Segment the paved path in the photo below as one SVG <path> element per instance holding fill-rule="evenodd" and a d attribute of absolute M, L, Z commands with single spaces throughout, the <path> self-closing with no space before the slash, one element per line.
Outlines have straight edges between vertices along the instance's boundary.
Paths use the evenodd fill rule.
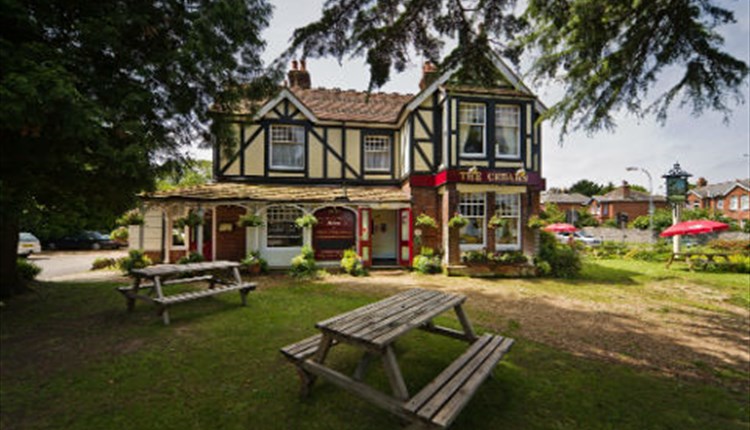
<path fill-rule="evenodd" d="M 91 251 L 88 250 L 84 251 L 47 251 L 37 254 L 32 254 L 29 258 L 29 260 L 43 269 L 37 279 L 43 281 L 58 281 L 87 280 L 114 277 L 120 275 L 118 271 L 103 270 L 93 272 L 90 270 L 93 262 L 96 258 L 120 258 L 127 255 L 127 250 L 107 250 Z"/>

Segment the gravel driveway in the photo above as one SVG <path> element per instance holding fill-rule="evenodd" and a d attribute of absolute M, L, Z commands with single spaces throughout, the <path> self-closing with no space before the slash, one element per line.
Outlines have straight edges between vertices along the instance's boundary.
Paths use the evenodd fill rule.
<path fill-rule="evenodd" d="M 60 281 L 83 280 L 95 278 L 99 279 L 105 277 L 118 276 L 119 272 L 106 270 L 93 272 L 90 271 L 93 261 L 98 258 L 120 258 L 127 255 L 127 250 L 101 250 L 95 251 L 91 250 L 79 251 L 47 251 L 37 254 L 33 254 L 29 257 L 29 261 L 34 263 L 42 268 L 42 273 L 36 278 L 42 281 Z"/>

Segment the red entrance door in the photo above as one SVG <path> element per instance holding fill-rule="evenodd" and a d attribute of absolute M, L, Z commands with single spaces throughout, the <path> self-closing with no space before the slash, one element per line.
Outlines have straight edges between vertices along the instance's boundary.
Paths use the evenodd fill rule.
<path fill-rule="evenodd" d="M 345 250 L 355 248 L 355 214 L 351 211 L 347 209 L 333 207 L 321 209 L 315 212 L 315 216 L 318 222 L 313 229 L 313 245 L 316 260 L 340 260 Z"/>

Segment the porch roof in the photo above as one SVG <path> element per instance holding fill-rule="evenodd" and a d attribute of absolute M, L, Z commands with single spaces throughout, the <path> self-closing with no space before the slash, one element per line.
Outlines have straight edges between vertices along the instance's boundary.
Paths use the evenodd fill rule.
<path fill-rule="evenodd" d="M 156 202 L 160 201 L 209 202 L 232 201 L 281 202 L 326 203 L 330 202 L 345 203 L 410 203 L 410 196 L 400 188 L 395 186 L 350 186 L 344 187 L 336 185 L 267 185 L 236 183 L 213 183 L 171 190 L 142 194 L 141 198 L 147 201 Z"/>

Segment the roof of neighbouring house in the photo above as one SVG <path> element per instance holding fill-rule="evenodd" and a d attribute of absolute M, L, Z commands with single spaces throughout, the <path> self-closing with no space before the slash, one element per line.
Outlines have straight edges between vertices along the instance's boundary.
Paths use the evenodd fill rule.
<path fill-rule="evenodd" d="M 741 180 L 728 181 L 714 184 L 710 184 L 702 187 L 698 187 L 691 190 L 688 192 L 696 195 L 701 198 L 712 198 L 724 196 L 737 186 L 740 186 L 750 191 L 750 179 L 743 179 Z"/>
<path fill-rule="evenodd" d="M 344 187 L 337 185 L 333 186 L 323 185 L 263 185 L 239 183 L 213 183 L 165 191 L 160 191 L 142 194 L 141 197 L 149 201 L 182 201 L 186 200 L 210 202 L 233 201 L 297 202 L 302 203 L 329 202 L 386 203 L 410 202 L 410 198 L 401 188 L 393 186 L 352 186 Z"/>
<path fill-rule="evenodd" d="M 568 204 L 576 204 L 585 205 L 592 199 L 585 195 L 578 193 L 568 193 L 548 191 L 541 193 L 540 199 L 542 204 L 550 203 L 561 204 L 559 203 Z"/>
<path fill-rule="evenodd" d="M 594 196 L 591 198 L 603 203 L 610 202 L 649 202 L 649 194 L 636 190 L 630 189 L 626 196 L 625 187 L 619 187 L 601 196 Z M 658 202 L 662 202 L 666 201 L 666 197 L 658 195 L 653 195 L 653 201 Z"/>

